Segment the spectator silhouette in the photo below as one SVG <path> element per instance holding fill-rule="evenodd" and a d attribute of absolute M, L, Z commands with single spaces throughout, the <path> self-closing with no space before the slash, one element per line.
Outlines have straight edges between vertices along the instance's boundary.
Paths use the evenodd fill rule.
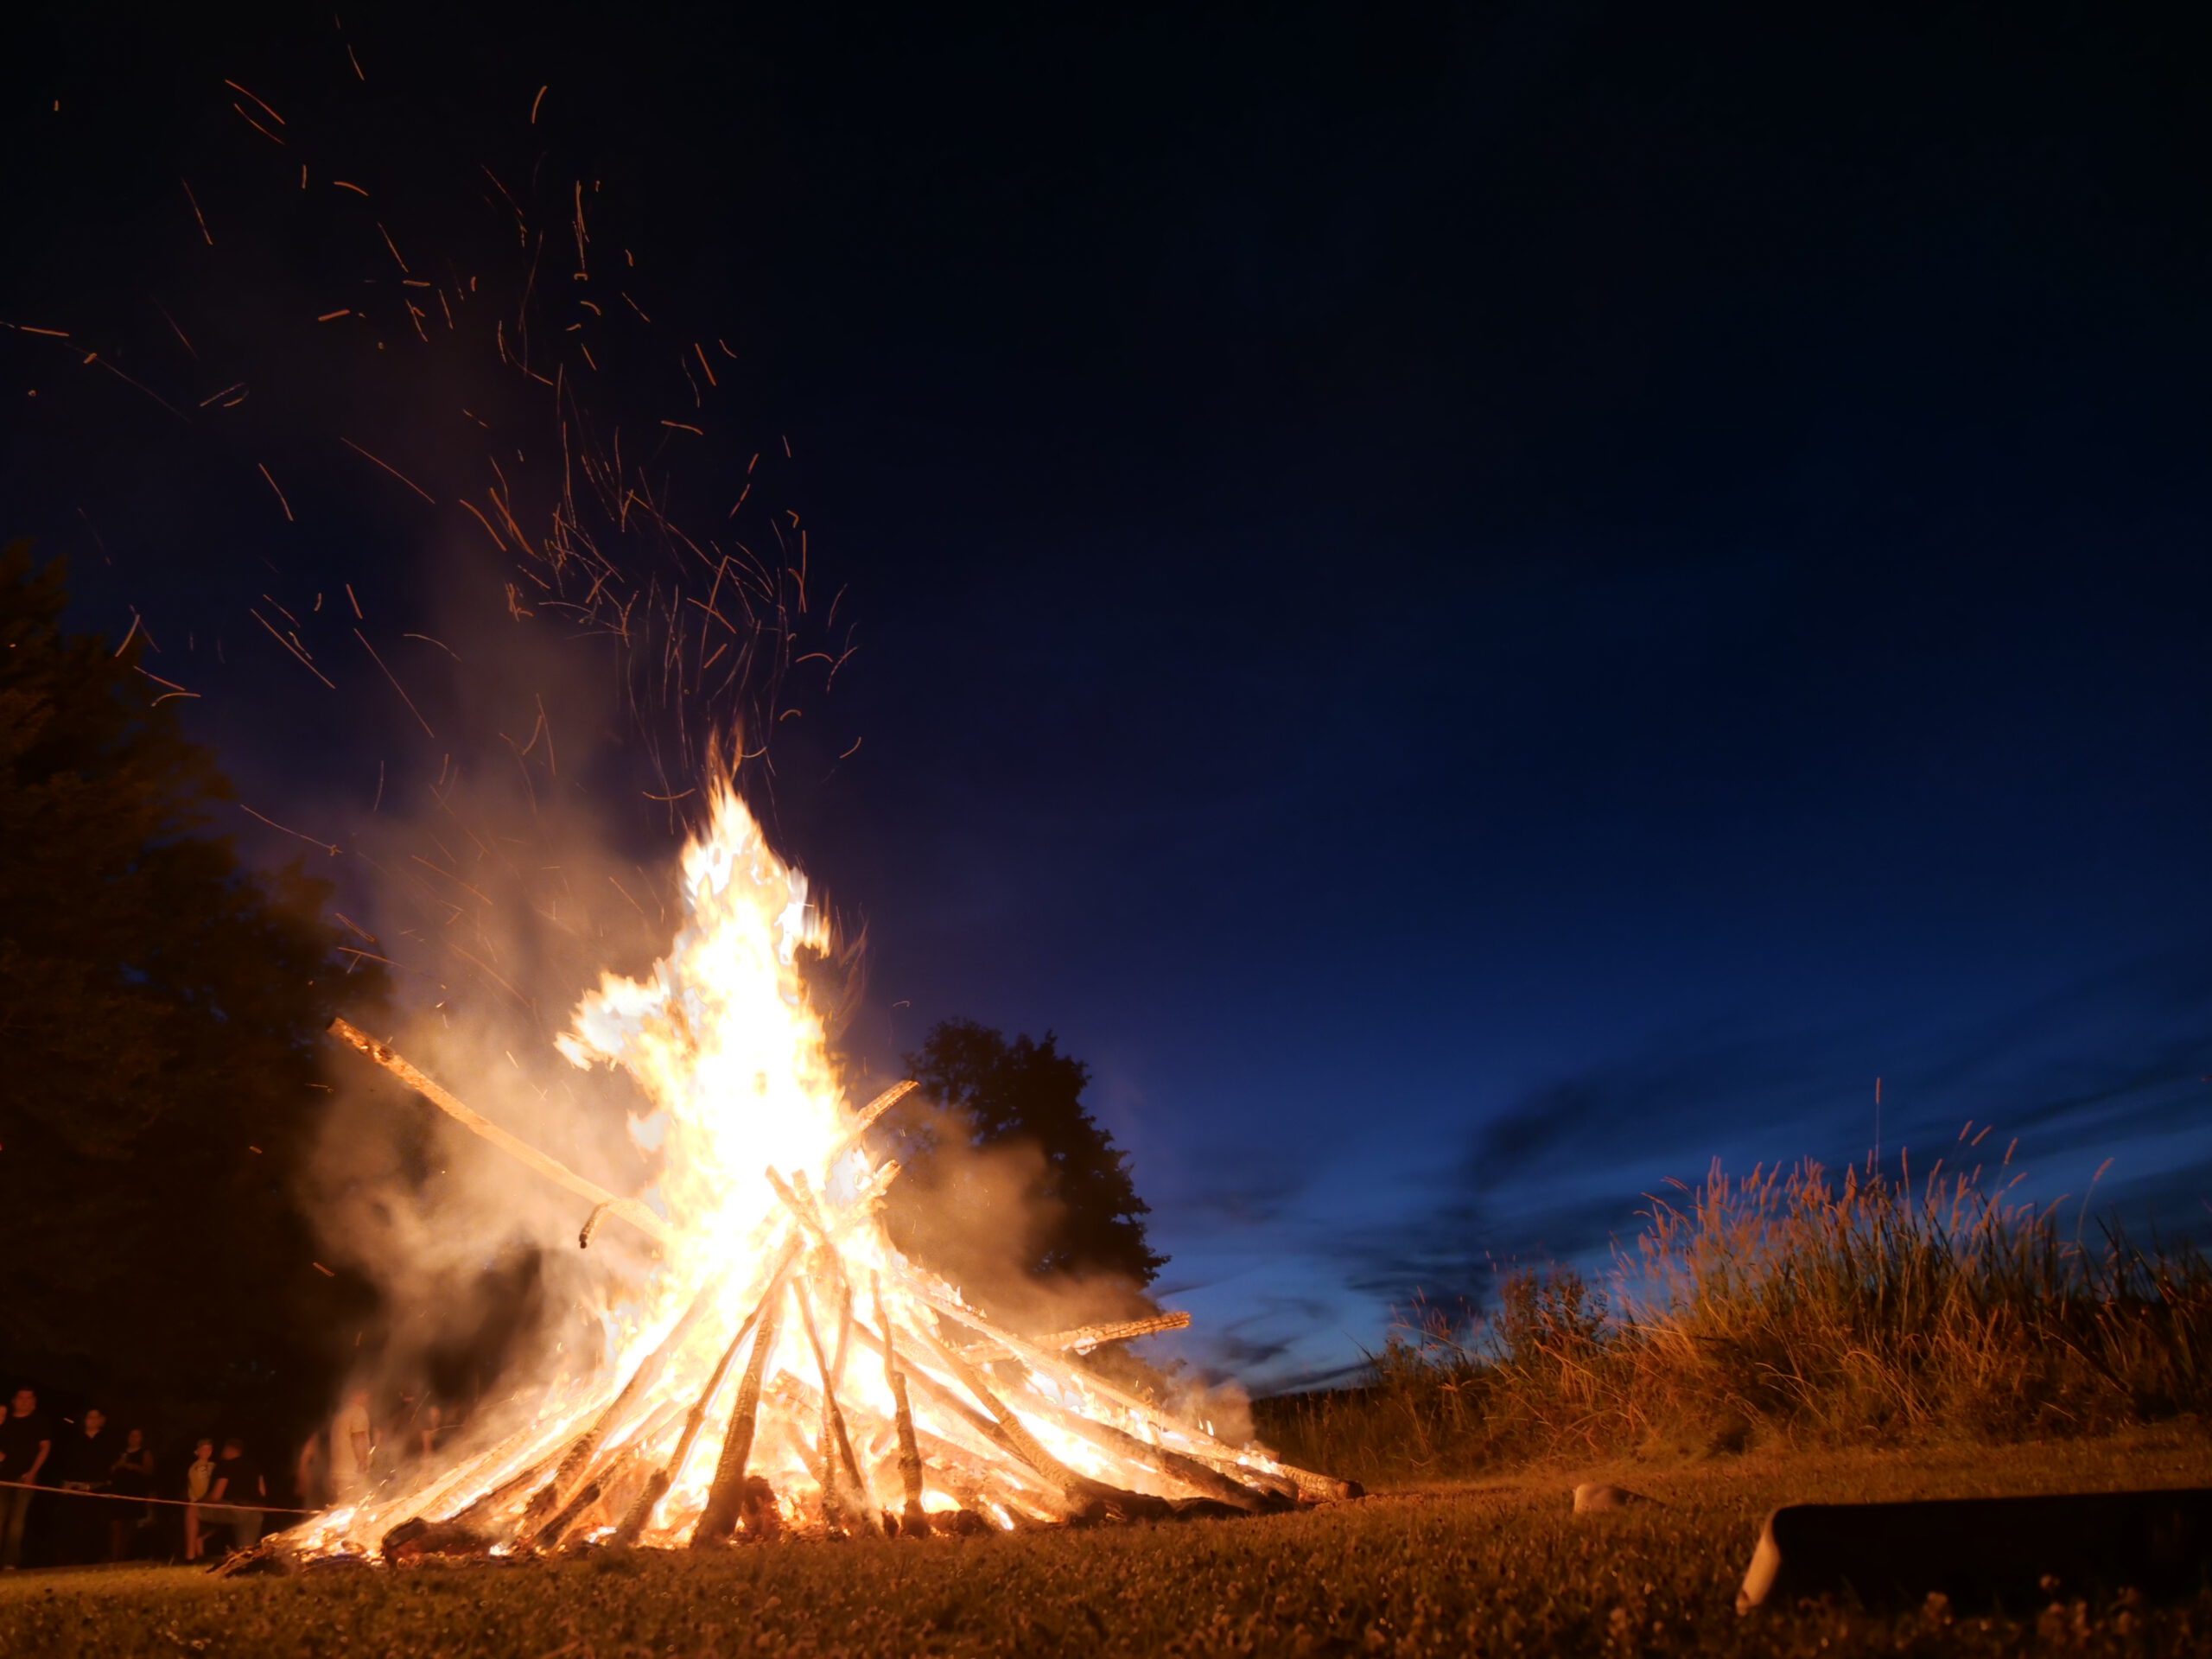
<path fill-rule="evenodd" d="M 267 1497 L 266 1480 L 258 1465 L 247 1457 L 244 1442 L 235 1436 L 225 1440 L 221 1456 L 216 1462 L 207 1503 L 202 1507 L 202 1523 L 232 1529 L 234 1548 L 250 1548 L 260 1537 Z"/>
<path fill-rule="evenodd" d="M 63 1437 L 53 1457 L 53 1474 L 63 1493 L 92 1494 L 105 1492 L 116 1452 L 115 1438 L 106 1433 L 107 1415 L 99 1407 L 86 1408 L 77 1433 Z M 65 1561 L 86 1561 L 100 1558 L 107 1505 L 99 1498 L 84 1497 L 66 1498 L 57 1518 L 60 1559 Z"/>
<path fill-rule="evenodd" d="M 302 1445 L 294 1469 L 295 1491 L 297 1504 L 305 1509 L 320 1510 L 329 1506 L 326 1440 L 323 1432 L 310 1433 Z"/>
<path fill-rule="evenodd" d="M 187 1505 L 184 1514 L 185 1560 L 197 1562 L 205 1553 L 200 1530 L 203 1508 L 215 1480 L 216 1447 L 212 1439 L 203 1437 L 195 1443 L 194 1460 L 188 1468 L 185 1488 Z"/>
<path fill-rule="evenodd" d="M 365 1497 L 373 1446 L 369 1411 L 370 1394 L 365 1388 L 351 1391 L 331 1426 L 328 1464 L 333 1502 L 340 1508 L 356 1505 Z"/>
<path fill-rule="evenodd" d="M 124 1447 L 110 1469 L 110 1490 L 121 1496 L 149 1499 L 154 1487 L 155 1464 L 142 1429 L 134 1428 L 127 1432 Z M 110 1503 L 108 1560 L 118 1561 L 130 1558 L 133 1532 L 153 1525 L 154 1512 L 150 1503 L 140 1504 L 134 1509 L 118 1503 Z"/>
<path fill-rule="evenodd" d="M 0 1482 L 22 1484 L 0 1485 L 0 1568 L 13 1570 L 21 1566 L 25 1527 L 36 1494 L 33 1490 L 53 1451 L 53 1435 L 33 1389 L 24 1386 L 15 1392 L 6 1422 L 0 1425 Z"/>

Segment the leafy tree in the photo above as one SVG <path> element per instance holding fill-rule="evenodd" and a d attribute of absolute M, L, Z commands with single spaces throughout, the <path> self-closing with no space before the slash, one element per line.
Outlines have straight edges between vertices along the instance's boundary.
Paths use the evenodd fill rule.
<path fill-rule="evenodd" d="M 1143 1217 L 1150 1212 L 1133 1185 L 1126 1156 L 1081 1103 L 1088 1067 L 1058 1051 L 1054 1034 L 1013 1039 L 971 1020 L 956 1020 L 938 1024 L 906 1065 L 944 1115 L 933 1123 L 907 1127 L 909 1173 L 893 1189 L 889 1217 L 894 1238 L 944 1263 L 956 1279 L 975 1271 L 976 1251 L 929 1233 L 925 1213 L 935 1199 L 941 1207 L 954 1152 L 1022 1154 L 1001 1164 L 1013 1179 L 985 1184 L 995 1215 L 969 1217 L 1016 1243 L 1018 1269 L 1030 1280 L 1115 1278 L 1141 1289 L 1153 1281 L 1166 1259 L 1149 1248 Z M 986 1284 L 969 1287 L 1001 1306 L 1018 1300 Z"/>
<path fill-rule="evenodd" d="M 317 1126 L 318 1036 L 337 1008 L 379 996 L 382 980 L 349 969 L 319 914 L 329 887 L 294 865 L 272 875 L 243 869 L 229 840 L 207 832 L 230 790 L 208 750 L 182 734 L 177 709 L 139 669 L 143 635 L 123 645 L 62 632 L 67 572 L 60 561 L 38 569 L 22 543 L 0 551 L 0 1369 L 16 1367 L 63 1391 L 96 1389 L 140 1401 L 228 1402 L 264 1413 L 320 1395 L 336 1355 L 323 1349 L 359 1289 L 320 1274 L 291 1189 Z"/>

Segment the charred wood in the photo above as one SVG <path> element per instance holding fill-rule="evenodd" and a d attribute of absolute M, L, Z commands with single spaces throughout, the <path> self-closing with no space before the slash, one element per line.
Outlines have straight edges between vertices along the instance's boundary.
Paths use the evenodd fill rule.
<path fill-rule="evenodd" d="M 707 1503 L 690 1541 L 694 1548 L 727 1542 L 738 1522 L 747 1491 L 747 1465 L 757 1426 L 759 1404 L 766 1363 L 776 1342 L 788 1268 L 776 1274 L 762 1303 L 753 1348 L 739 1389 Z"/>

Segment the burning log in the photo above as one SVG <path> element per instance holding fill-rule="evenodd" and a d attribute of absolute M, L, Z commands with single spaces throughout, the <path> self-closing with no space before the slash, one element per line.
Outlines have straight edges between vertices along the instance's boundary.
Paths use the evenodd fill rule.
<path fill-rule="evenodd" d="M 532 1426 L 519 1430 L 493 1447 L 462 1463 L 416 1497 L 416 1519 L 459 1521 L 472 1516 L 485 1507 L 484 1498 L 474 1498 L 456 1514 L 441 1516 L 435 1513 L 454 1492 L 485 1478 L 488 1471 L 506 1470 L 518 1453 L 523 1452 L 539 1432 Z M 539 1465 L 537 1460 L 524 1464 L 519 1471 L 494 1490 L 493 1495 L 529 1478 Z"/>
<path fill-rule="evenodd" d="M 646 1451 L 676 1416 L 673 1400 L 653 1414 L 627 1445 L 618 1446 L 556 1515 L 521 1546 L 528 1551 L 553 1551 L 565 1537 L 573 1537 L 627 1511 L 647 1482 L 641 1473 L 646 1465 Z"/>
<path fill-rule="evenodd" d="M 489 1490 L 449 1518 L 457 1523 L 469 1523 L 496 1514 L 521 1493 L 529 1484 L 541 1475 L 544 1467 L 544 1460 L 536 1460 L 526 1465 L 511 1478 Z"/>
<path fill-rule="evenodd" d="M 723 1280 L 719 1275 L 695 1299 L 660 1344 L 639 1363 L 618 1394 L 567 1449 L 550 1479 L 534 1495 L 525 1510 L 520 1525 L 534 1534 L 563 1503 L 563 1493 L 572 1491 L 606 1436 L 615 1428 L 637 1397 L 655 1383 L 671 1355 L 712 1304 Z"/>
<path fill-rule="evenodd" d="M 1125 1518 L 1156 1516 L 1166 1511 L 1165 1502 L 1074 1471 L 1046 1451 L 995 1395 L 988 1383 L 926 1332 L 917 1332 L 916 1341 L 989 1409 L 987 1415 L 924 1370 L 899 1370 L 899 1377 L 920 1389 L 930 1403 L 975 1433 L 982 1445 L 1014 1460 L 997 1467 L 986 1479 L 1015 1474 L 1027 1475 L 1034 1488 L 1033 1496 L 1024 1499 L 1057 1520 L 1084 1520 L 1107 1515 Z M 917 1431 L 917 1460 L 925 1449 L 931 1454 L 928 1467 L 940 1473 L 951 1465 L 948 1455 L 972 1455 Z M 893 1351 L 892 1342 L 856 1320 L 854 1331 L 861 1342 L 886 1357 Z M 963 1502 L 973 1507 L 970 1494 L 960 1493 Z M 1202 1494 L 1212 1489 L 1188 1482 Z"/>
<path fill-rule="evenodd" d="M 385 1045 L 378 1043 L 340 1017 L 328 1027 L 328 1033 L 377 1062 L 459 1123 L 567 1190 L 592 1202 L 596 1209 L 621 1217 L 657 1242 L 666 1245 L 674 1236 L 665 1223 L 639 1200 L 616 1196 L 581 1176 L 475 1112 Z"/>
<path fill-rule="evenodd" d="M 815 1236 L 820 1274 L 837 1294 L 841 1314 L 835 1364 L 826 1357 L 814 1320 L 810 1294 L 802 1287 L 798 1298 L 802 1325 L 822 1378 L 823 1402 L 817 1458 L 826 1519 L 843 1510 L 856 1510 L 868 1527 L 880 1533 L 880 1522 L 858 1469 L 836 1396 L 851 1327 L 851 1293 L 823 1211 L 802 1170 L 787 1183 L 772 1166 L 764 1171 L 773 1192 L 791 1216 Z M 839 1491 L 841 1470 L 849 1481 L 850 1491 Z"/>
<path fill-rule="evenodd" d="M 879 1166 L 856 1192 L 852 1200 L 845 1206 L 840 1227 L 867 1217 L 886 1193 L 889 1186 L 903 1171 L 903 1166 L 896 1160 L 887 1160 Z"/>
<path fill-rule="evenodd" d="M 878 1327 L 882 1335 L 881 1351 L 887 1382 L 894 1402 L 894 1423 L 898 1446 L 898 1465 L 905 1497 L 901 1524 L 909 1533 L 926 1530 L 928 1522 L 923 1505 L 923 1466 L 913 1424 L 906 1378 L 895 1358 L 892 1325 L 885 1313 L 879 1275 L 873 1281 L 874 1310 Z"/>
<path fill-rule="evenodd" d="M 489 1555 L 492 1540 L 455 1522 L 428 1522 L 416 1518 L 402 1523 L 387 1533 L 380 1542 L 379 1554 L 388 1565 L 410 1566 L 427 1557 L 477 1558 Z"/>
<path fill-rule="evenodd" d="M 810 1187 L 800 1178 L 788 1181 L 772 1166 L 763 1172 L 777 1198 L 797 1221 L 813 1236 L 818 1246 L 826 1251 L 835 1251 L 829 1224 L 816 1203 Z"/>
<path fill-rule="evenodd" d="M 937 1313 L 1003 1346 L 1033 1369 L 1049 1376 L 1056 1368 L 1054 1360 L 1031 1344 L 996 1327 L 982 1316 L 910 1274 L 906 1276 L 906 1287 L 912 1294 Z M 1249 1469 L 1245 1454 L 1200 1431 L 1177 1421 L 1155 1405 L 1117 1388 L 1092 1374 L 1082 1378 L 1084 1387 L 1129 1409 L 1155 1427 L 1192 1442 L 1203 1460 L 1214 1464 L 1224 1459 L 1233 1465 Z M 1317 1501 L 1337 1501 L 1362 1495 L 1357 1484 L 1271 1460 L 1268 1472 L 1278 1471 L 1294 1484 L 1301 1495 Z"/>
<path fill-rule="evenodd" d="M 772 1272 L 769 1294 L 748 1314 L 724 1351 L 686 1418 L 684 1428 L 667 1463 L 650 1475 L 646 1486 L 620 1524 L 612 1543 L 626 1546 L 634 1542 L 663 1497 L 682 1474 L 697 1436 L 740 1348 L 760 1321 L 800 1246 L 796 1236 L 789 1240 Z"/>
<path fill-rule="evenodd" d="M 1165 1446 L 1155 1445 L 1109 1424 L 1096 1421 L 1044 1394 L 1033 1382 L 1008 1391 L 1025 1408 L 1088 1440 L 1109 1454 L 1147 1469 L 1165 1481 L 1179 1484 L 1195 1496 L 1230 1505 L 1245 1513 L 1263 1512 L 1292 1505 L 1299 1499 L 1299 1488 L 1292 1482 L 1234 1459 L 1225 1459 L 1226 1469 Z M 1096 1491 L 1118 1497 L 1124 1494 L 1103 1483 L 1088 1482 Z M 935 1385 L 925 1374 L 917 1374 L 916 1381 L 929 1388 Z M 969 1413 L 981 1428 L 988 1427 L 976 1414 Z M 957 1402 L 940 1401 L 957 1407 Z"/>
<path fill-rule="evenodd" d="M 1014 1458 L 1013 1468 L 1037 1483 L 1039 1500 L 1062 1518 L 1072 1514 L 1082 1505 L 1070 1503 L 1065 1489 L 1073 1475 L 1037 1447 L 1045 1467 L 1040 1467 L 1009 1444 L 995 1417 L 985 1414 L 925 1370 L 902 1371 L 902 1375 L 936 1408 L 974 1434 L 988 1457 L 993 1452 Z M 890 1343 L 863 1324 L 855 1324 L 855 1333 L 863 1344 L 882 1355 L 890 1349 Z M 926 1334 L 918 1334 L 918 1342 L 933 1348 Z M 950 1362 L 945 1368 L 957 1373 L 957 1362 Z M 918 1442 L 931 1439 L 918 1433 Z M 976 1455 L 963 1449 L 960 1456 Z"/>
<path fill-rule="evenodd" d="M 896 1084 L 881 1092 L 857 1114 L 853 1122 L 833 1145 L 825 1164 L 831 1165 L 860 1142 L 861 1136 L 890 1109 L 918 1086 L 915 1080 L 909 1079 Z"/>
<path fill-rule="evenodd" d="M 954 1498 L 972 1521 L 1001 1509 L 1065 1519 L 1065 1506 L 1057 1488 L 1048 1485 L 1042 1476 L 1017 1461 L 1005 1460 L 982 1426 L 988 1421 L 971 1411 L 959 1421 L 963 1427 L 975 1428 L 977 1444 L 970 1446 L 916 1427 L 917 1452 L 927 1471 L 928 1482 Z M 956 1513 L 924 1511 L 915 1522 L 899 1521 L 900 1533 L 919 1536 L 934 1530 L 962 1530 Z M 933 1384 L 925 1373 L 904 1373 L 926 1393 Z M 951 1395 L 939 1402 L 951 1415 L 960 1416 Z M 873 1345 L 872 1336 L 861 1325 L 858 1329 L 862 1342 Z"/>
<path fill-rule="evenodd" d="M 1277 1502 L 1276 1506 L 1341 1500 L 1363 1495 L 1363 1489 L 1351 1482 L 1336 1482 L 1344 1491 L 1310 1491 L 1287 1472 L 1290 1466 L 1268 1459 L 1262 1467 L 1248 1456 L 1241 1458 L 1204 1436 L 1196 1437 L 1201 1443 L 1175 1453 L 1224 1478 L 1238 1480 Z M 1189 1437 L 1193 1432 L 1178 1426 L 1175 1432 Z M 1330 1477 L 1309 1476 L 1313 1481 L 1333 1480 Z M 1155 1432 L 1164 1432 L 1154 1423 Z"/>
<path fill-rule="evenodd" d="M 1192 1320 L 1188 1312 L 1173 1311 L 1141 1319 L 1083 1326 L 1029 1339 L 1031 1346 L 1044 1351 L 1085 1351 L 1099 1345 L 1189 1327 Z M 988 1363 L 1015 1357 L 1012 1351 L 998 1342 L 969 1344 L 960 1351 L 970 1363 Z"/>
<path fill-rule="evenodd" d="M 845 1433 L 845 1416 L 837 1397 L 842 1387 L 851 1329 L 851 1290 L 840 1270 L 830 1276 L 840 1294 L 838 1332 L 825 1376 L 824 1409 L 819 1415 L 820 1461 L 826 1469 L 834 1468 L 833 1455 L 838 1438 Z M 862 1507 L 868 1510 L 871 1524 L 876 1518 L 869 1490 L 859 1475 L 856 1459 L 849 1459 L 848 1497 L 855 1496 Z M 817 1349 L 817 1363 L 820 1370 L 821 1354 Z M 845 1450 L 850 1454 L 854 1449 L 847 1443 Z"/>
<path fill-rule="evenodd" d="M 1248 1484 L 1189 1456 L 1152 1444 L 1109 1424 L 1096 1421 L 1052 1400 L 1033 1387 L 1018 1392 L 1020 1403 L 1115 1457 L 1146 1468 L 1163 1479 L 1182 1484 L 1198 1496 L 1251 1514 L 1286 1507 L 1294 1501 L 1294 1487 L 1287 1492 Z"/>
<path fill-rule="evenodd" d="M 599 1502 L 607 1483 L 604 1478 L 595 1476 L 584 1483 L 565 1505 L 521 1543 L 521 1548 L 535 1553 L 554 1548 L 577 1517 Z"/>
<path fill-rule="evenodd" d="M 852 1310 L 852 1290 L 839 1266 L 835 1273 L 833 1281 L 841 1293 L 838 1304 L 839 1318 L 838 1332 L 830 1370 L 830 1382 L 833 1390 L 842 1389 L 854 1319 Z"/>
<path fill-rule="evenodd" d="M 817 1494 L 823 1523 L 835 1531 L 878 1530 L 888 1518 L 874 1506 L 863 1477 L 858 1483 L 842 1465 L 828 1414 L 832 1397 L 821 1390 L 818 1368 L 813 1379 L 786 1374 L 763 1387 L 764 1415 L 772 1408 L 775 1433 L 781 1436 L 784 1452 L 801 1464 Z M 810 1433 L 800 1424 L 810 1418 L 819 1427 Z"/>
<path fill-rule="evenodd" d="M 817 1330 L 809 1297 L 802 1287 L 798 1299 L 800 1319 L 822 1379 L 825 1447 L 823 1492 L 826 1497 L 836 1491 L 836 1474 L 841 1466 L 852 1488 L 847 1507 L 856 1507 L 862 1523 L 880 1536 L 882 1529 L 874 1503 L 860 1475 L 842 1413 L 836 1398 L 836 1383 Z M 827 1455 L 834 1448 L 835 1462 Z M 847 1319 L 849 1325 L 849 1306 L 847 1302 Z"/>
<path fill-rule="evenodd" d="M 521 1548 L 537 1553 L 550 1550 L 595 1508 L 612 1505 L 619 1496 L 624 1496 L 643 1459 L 645 1447 L 659 1436 L 674 1415 L 675 1403 L 670 1401 L 653 1412 L 634 1436 L 600 1463 L 557 1512 L 518 1541 Z"/>
<path fill-rule="evenodd" d="M 1043 1476 L 1073 1493 L 1077 1478 L 1073 1472 L 1050 1455 L 998 1398 L 979 1373 L 944 1344 L 925 1335 L 924 1342 L 984 1408 L 997 1433 L 993 1436 Z"/>
<path fill-rule="evenodd" d="M 746 1468 L 757 1425 L 759 1403 L 766 1358 L 774 1347 L 789 1266 L 788 1259 L 774 1275 L 756 1313 L 758 1324 L 753 1348 L 735 1402 L 706 1506 L 690 1541 L 694 1549 L 727 1541 L 736 1525 L 747 1498 Z"/>

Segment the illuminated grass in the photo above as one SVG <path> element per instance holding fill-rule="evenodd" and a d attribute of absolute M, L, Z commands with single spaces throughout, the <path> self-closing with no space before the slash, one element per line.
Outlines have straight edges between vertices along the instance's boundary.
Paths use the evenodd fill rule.
<path fill-rule="evenodd" d="M 2212 1594 L 2177 1608 L 2027 1610 L 2019 1622 L 1805 1611 L 1739 1620 L 1732 1603 L 1761 1514 L 1785 1497 L 1882 1497 L 2212 1481 L 2212 1449 L 2198 1436 L 2168 1431 L 2164 1439 L 2041 1446 L 1996 1463 L 1956 1452 L 1932 1461 L 1846 1453 L 1785 1463 L 1760 1456 L 1669 1470 L 1582 1469 L 1545 1478 L 1392 1495 L 1300 1516 L 926 1542 L 767 1547 L 706 1557 L 647 1552 L 554 1566 L 461 1567 L 302 1579 L 219 1581 L 175 1568 L 28 1573 L 0 1580 L 0 1653 L 16 1654 L 403 1655 L 571 1656 L 769 1653 L 827 1655 L 1151 1655 L 2004 1652 L 2029 1644 L 2040 1618 L 2055 1621 L 2071 1652 L 2201 1651 L 2212 1628 Z M 1586 1475 L 1627 1480 L 1669 1506 L 1580 1519 L 1567 1513 L 1567 1484 Z"/>
<path fill-rule="evenodd" d="M 2140 1249 L 2115 1230 L 2084 1242 L 2076 1217 L 2012 1202 L 2006 1170 L 1891 1180 L 1806 1165 L 1734 1180 L 1721 1173 L 1644 1212 L 1645 1228 L 1602 1291 L 1570 1272 L 1512 1279 L 1494 1316 L 1470 1328 L 1420 1309 L 1384 1348 L 1367 1388 L 1259 1403 L 1260 1432 L 1292 1459 L 1381 1485 L 1536 1458 L 1586 1458 L 1637 1452 L 1733 1452 L 1755 1444 L 1923 1444 L 2092 1434 L 2193 1414 L 2212 1418 L 2212 1266 L 2195 1249 Z"/>

